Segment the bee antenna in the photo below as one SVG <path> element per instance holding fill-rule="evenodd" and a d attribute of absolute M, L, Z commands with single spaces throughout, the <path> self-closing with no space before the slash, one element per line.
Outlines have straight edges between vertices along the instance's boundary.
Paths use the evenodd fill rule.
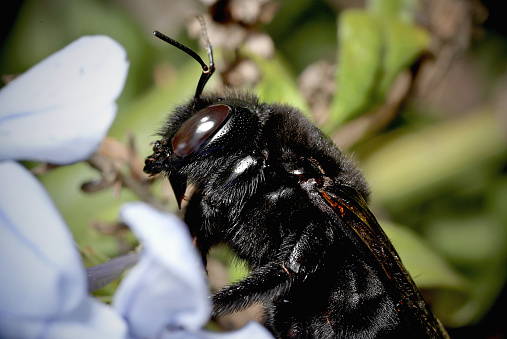
<path fill-rule="evenodd" d="M 209 59 L 209 67 L 197 53 L 188 47 L 177 41 L 165 35 L 158 31 L 153 32 L 154 36 L 162 40 L 179 49 L 184 52 L 190 56 L 200 64 L 202 68 L 202 73 L 197 86 L 195 94 L 195 99 L 199 98 L 206 84 L 214 72 L 215 68 L 213 58 L 212 48 L 208 37 L 205 23 L 203 15 L 199 15 L 198 18 L 200 22 L 202 30 L 202 35 L 204 40 L 206 44 L 206 49 Z"/>

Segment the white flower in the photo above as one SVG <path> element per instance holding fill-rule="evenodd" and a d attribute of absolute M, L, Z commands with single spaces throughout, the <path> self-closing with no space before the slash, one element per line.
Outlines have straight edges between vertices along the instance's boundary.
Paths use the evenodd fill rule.
<path fill-rule="evenodd" d="M 122 209 L 121 217 L 145 244 L 138 263 L 120 284 L 112 307 L 102 303 L 87 293 L 87 278 L 82 262 L 67 226 L 44 188 L 32 174 L 14 160 L 38 160 L 61 164 L 67 164 L 86 159 L 98 146 L 105 135 L 116 113 L 115 101 L 122 90 L 128 67 L 125 50 L 109 37 L 98 36 L 81 38 L 29 70 L 0 91 L 0 271 L 0 338 L 271 338 L 270 333 L 257 323 L 250 323 L 239 331 L 225 334 L 211 333 L 201 329 L 210 317 L 209 297 L 200 261 L 185 225 L 175 217 L 158 211 L 143 203 L 130 203 Z M 95 278 L 107 280 L 135 262 L 136 254 L 87 270 Z M 102 282 L 91 279 L 93 284 Z"/>
<path fill-rule="evenodd" d="M 87 36 L 79 39 L 44 60 L 1 89 L 0 94 L 0 160 L 29 160 L 44 161 L 57 164 L 67 164 L 87 159 L 101 143 L 114 119 L 117 109 L 115 101 L 121 93 L 127 75 L 128 65 L 124 48 L 107 36 Z"/>
<path fill-rule="evenodd" d="M 2 189 L 0 196 L 0 274 L 2 282 L 0 290 L 0 338 L 125 338 L 127 331 L 127 326 L 121 317 L 108 307 L 87 294 L 85 273 L 78 253 L 74 246 L 70 232 L 42 185 L 22 166 L 14 162 L 0 162 L 0 185 Z"/>
<path fill-rule="evenodd" d="M 194 247 L 188 228 L 175 216 L 158 211 L 144 203 L 137 202 L 125 205 L 121 211 L 121 218 L 144 244 L 144 249 L 140 261 L 121 282 L 113 300 L 113 306 L 128 323 L 130 336 L 136 338 L 273 338 L 265 328 L 253 321 L 239 331 L 224 333 L 214 333 L 200 329 L 209 321 L 210 311 L 209 293 L 203 273 L 202 261 Z"/>
<path fill-rule="evenodd" d="M 109 37 L 103 36 L 81 38 L 33 67 L 0 90 L 0 274 L 2 281 L 0 292 L 0 337 L 13 338 L 71 338 L 78 334 L 84 337 L 105 338 L 123 338 L 128 329 L 123 319 L 108 307 L 86 294 L 86 278 L 79 255 L 73 245 L 72 238 L 62 218 L 45 190 L 33 175 L 13 160 L 38 160 L 61 164 L 67 164 L 86 159 L 95 151 L 107 132 L 116 114 L 116 100 L 121 92 L 127 75 L 128 65 L 124 48 Z"/>

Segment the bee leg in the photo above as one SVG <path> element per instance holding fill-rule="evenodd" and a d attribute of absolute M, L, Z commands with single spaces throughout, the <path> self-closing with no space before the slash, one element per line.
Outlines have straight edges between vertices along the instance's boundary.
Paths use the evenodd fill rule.
<path fill-rule="evenodd" d="M 253 304 L 265 301 L 270 301 L 286 293 L 290 289 L 292 282 L 292 277 L 284 266 L 284 265 L 278 262 L 271 262 L 266 265 L 254 270 L 244 279 L 220 290 L 212 296 L 213 304 L 212 317 L 221 316 L 230 313 L 243 310 Z"/>
<path fill-rule="evenodd" d="M 324 258 L 328 249 L 332 242 L 332 235 L 322 226 L 311 223 L 306 228 L 294 246 L 285 264 L 288 269 L 293 272 L 304 278 L 310 274 L 314 273 Z"/>

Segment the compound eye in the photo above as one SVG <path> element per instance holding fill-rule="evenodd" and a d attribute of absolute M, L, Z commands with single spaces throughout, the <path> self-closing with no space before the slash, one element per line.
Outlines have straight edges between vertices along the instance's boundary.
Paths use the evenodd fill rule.
<path fill-rule="evenodd" d="M 229 115 L 231 108 L 226 105 L 214 105 L 201 110 L 184 123 L 173 137 L 172 142 L 173 149 L 175 154 L 180 157 L 184 157 L 189 155 L 198 149 L 223 123 Z"/>

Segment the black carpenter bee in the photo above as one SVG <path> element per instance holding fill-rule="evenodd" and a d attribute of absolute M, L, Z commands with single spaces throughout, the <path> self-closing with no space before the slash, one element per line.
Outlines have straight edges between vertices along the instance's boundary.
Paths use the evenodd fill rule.
<path fill-rule="evenodd" d="M 212 50 L 203 25 L 210 65 L 206 65 L 194 51 L 155 30 L 156 36 L 187 53 L 201 64 L 203 71 L 194 97 L 185 104 L 177 107 L 169 117 L 153 147 L 153 154 L 146 159 L 144 171 L 151 175 L 163 173 L 168 177 L 179 203 L 183 200 L 188 183 L 195 187 L 184 216 L 204 260 L 211 247 L 224 242 L 252 267 L 251 273 L 244 279 L 220 290 L 213 295 L 213 316 L 219 316 L 244 309 L 254 303 L 262 304 L 264 312 L 264 325 L 278 338 L 448 338 L 447 332 L 427 307 L 420 293 L 392 245 L 367 206 L 368 189 L 360 172 L 326 135 L 311 123 L 294 107 L 260 102 L 254 95 L 228 91 L 223 94 L 202 95 L 203 88 L 214 71 Z"/>

